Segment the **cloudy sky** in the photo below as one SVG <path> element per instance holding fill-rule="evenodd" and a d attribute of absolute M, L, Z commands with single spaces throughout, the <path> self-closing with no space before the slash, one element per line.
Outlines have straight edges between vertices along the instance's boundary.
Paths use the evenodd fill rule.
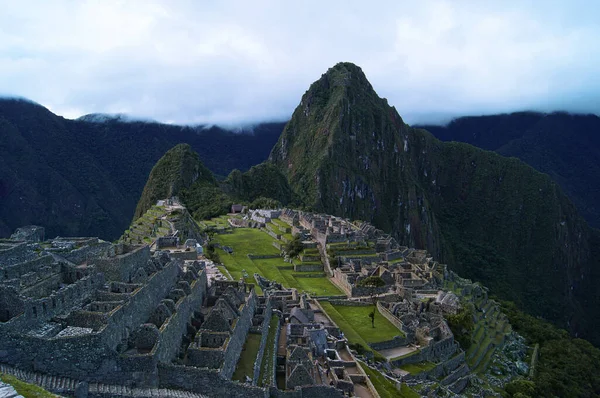
<path fill-rule="evenodd" d="M 330 67 L 340 61 L 351 61 L 361 66 L 380 96 L 386 97 L 408 123 L 439 121 L 453 115 L 470 115 L 531 109 L 600 113 L 600 1 L 465 0 L 383 1 L 292 1 L 114 0 L 81 1 L 77 0 L 0 0 L 0 95 L 27 97 L 70 119 L 89 113 L 120 113 L 172 123 L 211 123 L 231 125 L 289 118 L 308 86 Z"/>

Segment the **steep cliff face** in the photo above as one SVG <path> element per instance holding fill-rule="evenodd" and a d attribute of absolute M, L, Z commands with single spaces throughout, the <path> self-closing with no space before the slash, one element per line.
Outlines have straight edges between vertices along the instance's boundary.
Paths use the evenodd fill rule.
<path fill-rule="evenodd" d="M 238 170 L 233 170 L 227 178 L 221 185 L 223 191 L 236 200 L 240 201 L 251 202 L 260 197 L 270 198 L 276 200 L 285 205 L 289 204 L 292 200 L 292 193 L 288 182 L 284 174 L 274 165 L 270 163 L 263 163 L 252 167 L 247 172 L 243 173 Z"/>
<path fill-rule="evenodd" d="M 560 189 L 550 178 L 515 159 L 509 159 L 465 144 L 440 142 L 425 130 L 414 129 L 404 123 L 394 108 L 376 94 L 360 68 L 350 63 L 339 63 L 308 88 L 268 159 L 285 173 L 295 194 L 312 208 L 337 215 L 367 220 L 390 232 L 404 244 L 427 249 L 463 275 L 481 281 L 491 288 L 493 294 L 516 301 L 521 307 L 578 331 L 586 329 L 581 304 L 589 290 L 592 262 L 589 245 L 590 230 Z"/>
<path fill-rule="evenodd" d="M 409 130 L 393 107 L 389 107 L 386 100 L 378 97 L 360 68 L 348 63 L 341 63 L 331 69 L 316 82 L 311 85 L 271 153 L 270 160 L 281 168 L 287 176 L 294 191 L 305 204 L 317 210 L 321 210 L 351 218 L 372 221 L 381 228 L 392 232 L 412 246 L 427 247 L 436 255 L 440 254 L 440 232 L 428 200 L 418 180 L 417 163 L 410 161 L 413 156 L 418 157 L 419 146 L 413 145 Z"/>
<path fill-rule="evenodd" d="M 458 141 L 468 143 L 487 150 L 492 150 L 506 157 L 516 157 L 538 170 L 549 175 L 563 190 L 576 205 L 580 213 L 592 227 L 600 227 L 600 190 L 598 186 L 600 179 L 600 117 L 593 115 L 580 115 L 557 112 L 548 114 L 529 112 L 520 112 L 509 114 L 457 118 L 446 126 L 422 126 L 443 141 Z"/>

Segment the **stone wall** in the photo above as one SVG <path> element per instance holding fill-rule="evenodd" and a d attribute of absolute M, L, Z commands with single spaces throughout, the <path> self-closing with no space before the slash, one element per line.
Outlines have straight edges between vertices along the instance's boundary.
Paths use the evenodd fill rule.
<path fill-rule="evenodd" d="M 368 256 L 355 256 L 350 255 L 346 256 L 340 256 L 342 260 L 344 263 L 348 263 L 352 261 L 353 260 L 357 260 L 364 264 L 379 263 L 377 262 L 381 261 L 380 257 L 376 255 Z"/>
<path fill-rule="evenodd" d="M 323 272 L 324 268 L 323 264 L 309 264 L 295 263 L 294 266 L 294 271 L 299 272 Z"/>
<path fill-rule="evenodd" d="M 6 240 L 2 240 L 0 243 L 0 263 L 4 266 L 12 265 L 13 264 L 24 261 L 24 257 L 27 257 L 28 252 L 27 249 L 27 242 L 23 242 Z"/>
<path fill-rule="evenodd" d="M 54 258 L 50 255 L 44 255 L 33 260 L 29 261 L 22 262 L 7 266 L 0 272 L 0 281 L 12 279 L 19 278 L 23 275 L 28 273 L 37 271 L 41 267 L 52 264 L 54 262 Z M 0 261 L 0 265 L 5 265 Z"/>
<path fill-rule="evenodd" d="M 380 313 L 389 321 L 399 329 L 403 331 L 405 330 L 402 321 L 388 310 L 386 307 L 381 304 L 381 302 L 377 301 L 377 307 Z"/>
<path fill-rule="evenodd" d="M 157 249 L 160 249 L 168 247 L 177 247 L 179 244 L 179 238 L 175 236 L 169 236 L 167 237 L 160 237 L 156 239 L 156 245 Z"/>
<path fill-rule="evenodd" d="M 158 305 L 168 294 L 177 281 L 180 270 L 180 263 L 176 261 L 171 261 L 165 265 L 163 269 L 154 273 L 143 286 L 132 293 L 128 302 L 112 313 L 106 328 L 102 332 L 103 340 L 107 345 L 113 349 L 123 340 L 127 337 L 128 331 L 132 331 L 147 320 Z"/>
<path fill-rule="evenodd" d="M 5 330 L 9 332 L 20 333 L 24 330 L 29 330 L 35 325 L 47 321 L 61 313 L 70 311 L 74 309 L 81 308 L 83 302 L 90 298 L 96 289 L 102 286 L 105 282 L 104 278 L 102 274 L 94 274 L 85 277 L 72 284 L 67 285 L 52 294 L 48 297 L 34 300 L 28 300 L 24 302 L 24 312 L 20 315 L 13 318 L 8 322 L 4 323 L 0 323 L 0 330 Z"/>
<path fill-rule="evenodd" d="M 273 385 L 276 385 L 277 358 L 278 352 L 278 345 L 280 337 L 282 325 L 282 319 L 279 319 L 279 322 L 277 322 L 277 327 L 275 335 L 274 343 L 274 347 L 271 360 L 273 361 L 272 363 L 274 364 L 273 369 L 272 377 L 271 381 Z"/>
<path fill-rule="evenodd" d="M 247 254 L 247 257 L 252 260 L 257 259 L 266 259 L 279 258 L 282 256 L 278 254 L 270 255 L 263 255 Z"/>
<path fill-rule="evenodd" d="M 437 361 L 444 360 L 452 356 L 457 351 L 457 345 L 452 336 L 437 342 L 432 342 L 427 346 L 418 351 L 417 353 L 399 358 L 394 359 L 389 362 L 396 367 L 400 367 L 401 365 L 421 362 L 426 361 Z"/>
<path fill-rule="evenodd" d="M 319 255 L 300 255 L 300 260 L 304 262 L 310 262 L 321 261 L 321 256 Z"/>
<path fill-rule="evenodd" d="M 263 322 L 261 328 L 262 333 L 261 340 L 259 348 L 255 362 L 253 372 L 253 379 L 252 384 L 257 385 L 259 381 L 261 366 L 264 353 L 266 347 L 266 343 L 268 335 L 272 310 L 272 306 L 271 299 L 267 299 L 265 309 L 263 314 L 264 316 Z"/>
<path fill-rule="evenodd" d="M 344 397 L 344 393 L 341 391 L 331 386 L 319 385 L 312 386 L 297 387 L 293 390 L 283 391 L 271 386 L 269 397 L 274 398 L 340 398 Z"/>
<path fill-rule="evenodd" d="M 159 386 L 165 388 L 183 389 L 206 395 L 207 397 L 224 398 L 236 397 L 255 398 L 267 398 L 268 394 L 267 390 L 259 387 L 234 382 L 224 377 L 216 370 L 203 369 L 186 366 L 180 366 L 168 364 L 158 364 Z"/>
<path fill-rule="evenodd" d="M 408 344 L 407 338 L 405 337 L 399 336 L 395 336 L 393 339 L 375 343 L 368 343 L 371 348 L 377 351 L 382 350 L 394 348 L 404 346 Z"/>
<path fill-rule="evenodd" d="M 0 325 L 0 340 L 3 344 L 0 353 L 0 362 L 7 363 L 20 368 L 71 377 L 79 380 L 130 385 L 136 384 L 152 386 L 156 381 L 156 363 L 159 356 L 167 361 L 175 350 L 177 340 L 181 338 L 180 331 L 185 317 L 184 298 L 179 303 L 182 324 L 175 323 L 166 327 L 164 345 L 156 348 L 158 355 L 134 356 L 121 356 L 116 353 L 116 347 L 128 338 L 129 333 L 145 322 L 162 299 L 167 295 L 178 278 L 179 266 L 178 262 L 168 262 L 163 269 L 154 273 L 145 285 L 134 290 L 128 301 L 118 306 L 108 314 L 95 313 L 103 317 L 108 315 L 106 326 L 98 332 L 79 332 L 59 337 L 50 337 L 23 335 L 21 327 L 16 333 L 9 329 L 19 317 Z M 91 289 L 92 283 L 87 277 L 76 283 L 83 283 L 82 289 Z M 103 279 L 98 277 L 96 283 L 103 283 Z M 201 286 L 195 287 L 200 294 Z M 74 298 L 70 297 L 68 303 L 72 303 Z M 204 284 L 201 279 L 195 283 Z"/>
<path fill-rule="evenodd" d="M 368 249 L 360 250 L 356 249 L 358 250 L 345 250 L 335 251 L 335 255 L 337 256 L 341 256 L 345 257 L 354 258 L 354 256 L 369 255 L 372 257 L 376 256 L 373 249 Z"/>
<path fill-rule="evenodd" d="M 174 258 L 184 260 L 196 260 L 198 259 L 198 255 L 195 249 L 192 249 L 188 251 L 173 251 L 169 253 L 172 258 Z"/>
<path fill-rule="evenodd" d="M 255 291 L 253 289 L 245 304 L 230 336 L 223 358 L 223 363 L 221 367 L 220 374 L 230 380 L 234 372 L 249 330 L 252 325 L 252 320 L 255 313 L 257 302 L 257 297 Z"/>
<path fill-rule="evenodd" d="M 277 240 L 280 240 L 282 235 L 278 234 L 270 229 L 261 229 L 273 238 Z"/>
<path fill-rule="evenodd" d="M 403 252 L 398 250 L 396 251 L 386 252 L 382 254 L 382 256 L 383 260 L 388 261 L 393 261 L 399 259 L 403 257 Z"/>
<path fill-rule="evenodd" d="M 352 285 L 350 295 L 351 293 L 351 297 L 355 297 L 370 296 L 373 294 L 377 295 L 385 293 L 389 290 L 389 286 L 384 286 L 375 288 L 358 286 Z"/>
<path fill-rule="evenodd" d="M 187 334 L 187 325 L 193 314 L 196 310 L 200 309 L 207 292 L 207 279 L 205 271 L 201 271 L 197 280 L 193 281 L 191 285 L 191 293 L 178 302 L 176 306 L 176 312 L 160 327 L 160 338 L 158 343 L 153 350 L 153 354 L 159 362 L 168 362 L 174 359 L 180 347 L 183 335 Z"/>
<path fill-rule="evenodd" d="M 112 244 L 108 242 L 102 242 L 104 241 L 91 245 L 86 245 L 74 250 L 64 253 L 57 253 L 69 261 L 75 264 L 80 264 L 85 262 L 92 258 L 108 255 L 113 249 Z"/>
<path fill-rule="evenodd" d="M 116 255 L 113 257 L 107 257 L 94 260 L 94 264 L 97 266 L 99 270 L 105 274 L 107 280 L 130 282 L 131 278 L 139 267 L 145 265 L 150 258 L 150 249 L 148 245 L 135 248 L 131 252 L 120 255 Z"/>
<path fill-rule="evenodd" d="M 373 302 L 360 301 L 344 299 L 340 299 L 338 300 L 329 300 L 331 304 L 335 305 L 348 306 L 358 306 L 362 307 L 373 306 Z"/>

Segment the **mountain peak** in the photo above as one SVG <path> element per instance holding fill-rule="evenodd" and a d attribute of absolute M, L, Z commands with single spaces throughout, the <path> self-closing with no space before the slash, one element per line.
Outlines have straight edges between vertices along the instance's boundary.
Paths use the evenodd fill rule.
<path fill-rule="evenodd" d="M 326 99 L 327 103 L 321 100 L 320 105 L 326 105 L 330 100 L 338 101 L 344 98 L 364 95 L 378 98 L 372 86 L 364 73 L 360 67 L 350 62 L 340 62 L 327 70 L 321 77 L 321 78 L 313 83 L 303 97 L 302 103 L 306 102 L 311 103 L 313 98 L 324 100 Z"/>
<path fill-rule="evenodd" d="M 135 212 L 134 220 L 143 215 L 158 200 L 175 196 L 180 194 L 182 190 L 188 188 L 197 181 L 204 181 L 211 185 L 218 185 L 213 175 L 202 163 L 197 153 L 193 150 L 189 144 L 178 144 L 167 152 L 156 164 L 151 171 L 143 192 Z"/>
<path fill-rule="evenodd" d="M 367 88 L 373 90 L 366 76 L 360 67 L 350 62 L 341 62 L 328 69 L 326 73 L 322 75 L 321 79 L 325 78 L 331 81 L 334 87 L 339 86 L 348 87 L 355 86 Z"/>
<path fill-rule="evenodd" d="M 367 79 L 361 68 L 351 63 L 343 62 L 335 65 L 314 82 L 303 96 L 301 101 L 272 151 L 269 159 L 284 170 L 292 183 L 303 187 L 297 192 L 303 200 L 318 209 L 323 205 L 322 186 L 326 181 L 320 174 L 334 164 L 349 170 L 356 168 L 349 164 L 361 156 L 360 163 L 366 162 L 369 152 L 397 148 L 402 144 L 396 143 L 398 132 L 406 127 L 394 108 L 388 105 L 386 100 L 379 97 Z M 344 155 L 350 157 L 354 160 L 344 159 Z M 372 172 L 363 167 L 362 171 Z M 348 163 L 347 167 L 341 165 Z"/>

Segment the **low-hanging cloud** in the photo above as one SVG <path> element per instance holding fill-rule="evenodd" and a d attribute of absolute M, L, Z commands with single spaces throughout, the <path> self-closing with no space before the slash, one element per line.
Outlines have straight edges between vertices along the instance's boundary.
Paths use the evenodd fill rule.
<path fill-rule="evenodd" d="M 45 2 L 0 0 L 0 94 L 27 97 L 68 118 L 90 113 L 121 113 L 173 123 L 210 123 L 231 125 L 289 118 L 308 85 L 338 61 L 351 61 L 361 66 L 379 94 L 387 99 L 409 123 L 435 122 L 452 116 L 528 110 L 600 113 L 600 46 L 599 3 L 592 1 L 518 1 L 482 2 L 461 0 L 360 2 L 356 1 L 220 1 L 90 1 L 56 0 Z"/>

